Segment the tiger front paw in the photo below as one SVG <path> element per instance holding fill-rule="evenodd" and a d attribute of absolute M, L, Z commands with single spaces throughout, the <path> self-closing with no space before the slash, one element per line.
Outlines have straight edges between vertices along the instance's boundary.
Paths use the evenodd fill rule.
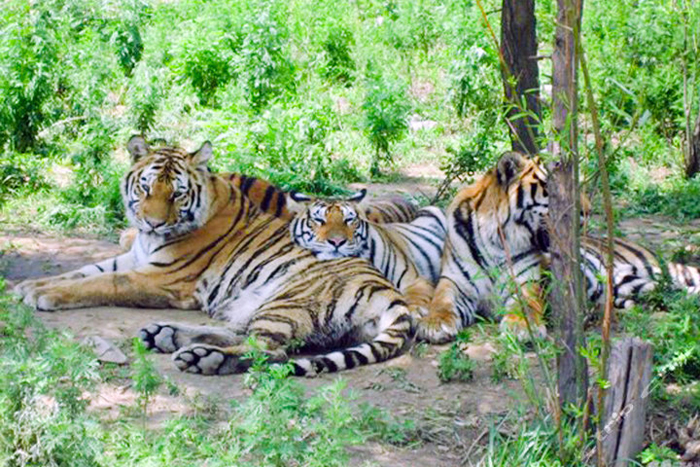
<path fill-rule="evenodd" d="M 547 337 L 547 331 L 545 326 L 541 322 L 531 319 L 529 324 L 530 328 L 528 330 L 528 323 L 524 317 L 512 314 L 510 314 L 503 317 L 500 324 L 501 333 L 511 333 L 521 342 L 529 341 L 533 339 L 543 339 Z"/>
<path fill-rule="evenodd" d="M 175 364 L 181 371 L 190 373 L 206 375 L 221 375 L 238 373 L 242 373 L 248 370 L 252 362 L 250 359 L 242 358 L 242 353 L 237 352 L 232 348 L 224 348 L 203 344 L 194 344 L 183 348 L 173 354 L 173 360 Z"/>
<path fill-rule="evenodd" d="M 51 289 L 46 287 L 32 287 L 24 287 L 19 293 L 23 298 L 23 303 L 28 306 L 33 308 L 38 311 L 53 311 L 65 308 L 66 299 L 63 294 L 51 291 Z"/>
<path fill-rule="evenodd" d="M 417 339 L 426 341 L 432 344 L 441 344 L 454 340 L 460 329 L 456 316 L 433 313 L 426 316 L 418 321 L 417 332 Z"/>

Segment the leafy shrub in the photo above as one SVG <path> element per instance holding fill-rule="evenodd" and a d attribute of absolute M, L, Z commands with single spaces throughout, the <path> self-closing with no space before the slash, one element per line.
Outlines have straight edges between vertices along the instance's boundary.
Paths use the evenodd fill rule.
<path fill-rule="evenodd" d="M 224 86 L 232 79 L 234 75 L 231 62 L 230 52 L 219 44 L 208 44 L 202 48 L 194 49 L 190 48 L 184 64 L 184 74 L 189 80 L 196 91 L 202 105 L 211 105 L 214 101 L 214 96 L 218 88 Z"/>
<path fill-rule="evenodd" d="M 438 360 L 438 377 L 442 382 L 459 381 L 470 381 L 473 377 L 473 372 L 475 368 L 475 364 L 462 349 L 463 345 L 469 342 L 471 338 L 470 331 L 466 329 L 459 332 L 454 343 L 446 350 L 441 353 Z"/>
<path fill-rule="evenodd" d="M 365 133 L 374 151 L 371 166 L 371 176 L 380 176 L 380 163 L 392 163 L 393 159 L 390 149 L 392 144 L 398 141 L 405 136 L 408 127 L 407 122 L 408 113 L 410 109 L 405 87 L 397 83 L 377 77 L 371 77 L 368 83 L 363 108 L 365 115 Z"/>
<path fill-rule="evenodd" d="M 116 47 L 118 60 L 123 71 L 126 76 L 131 76 L 133 70 L 141 59 L 143 51 L 143 42 L 138 24 L 134 22 L 124 22 L 115 32 L 112 39 Z"/>
<path fill-rule="evenodd" d="M 49 187 L 43 174 L 45 165 L 44 160 L 28 154 L 20 154 L 9 152 L 0 153 L 0 205 L 8 195 L 15 195 L 39 190 Z"/>
<path fill-rule="evenodd" d="M 0 54 L 4 58 L 0 64 L 0 148 L 8 141 L 11 147 L 19 152 L 26 152 L 36 144 L 39 131 L 50 119 L 48 113 L 47 104 L 54 96 L 54 92 L 57 86 L 59 59 L 58 53 L 59 39 L 56 35 L 55 13 L 43 6 L 32 6 L 30 2 L 14 1 L 4 3 L 0 26 L 3 32 L 0 36 Z"/>
<path fill-rule="evenodd" d="M 496 74 L 496 63 L 490 49 L 465 41 L 458 49 L 456 57 L 452 62 L 450 69 L 451 88 L 449 93 L 449 97 L 459 117 L 463 118 L 476 111 L 498 109 L 501 105 L 501 90 L 497 88 L 499 84 Z"/>
<path fill-rule="evenodd" d="M 4 421 L 0 426 L 0 464 L 10 466 L 97 466 L 102 448 L 98 439 L 100 426 L 84 414 L 87 401 L 83 398 L 84 391 L 90 389 L 98 379 L 96 359 L 75 342 L 44 328 L 34 319 L 32 310 L 16 304 L 15 300 L 4 292 L 4 284 L 0 284 L 0 379 L 0 417 Z"/>
<path fill-rule="evenodd" d="M 259 111 L 274 99 L 279 97 L 285 93 L 293 93 L 296 86 L 294 80 L 295 69 L 288 51 L 286 32 L 284 25 L 284 21 L 280 20 L 281 13 L 275 9 L 280 5 L 272 0 L 256 0 L 243 30 L 244 37 L 239 54 L 240 58 L 240 75 L 244 80 L 247 103 L 255 112 Z"/>
<path fill-rule="evenodd" d="M 356 68 L 355 63 L 351 55 L 351 48 L 354 43 L 353 35 L 348 29 L 342 26 L 333 26 L 329 32 L 327 38 L 323 44 L 323 48 L 325 53 L 325 63 L 322 71 L 323 75 L 326 79 L 345 84 L 350 85 L 354 77 L 353 74 Z"/>
<path fill-rule="evenodd" d="M 124 168 L 114 162 L 110 156 L 114 146 L 112 129 L 100 123 L 95 123 L 86 129 L 86 134 L 83 139 L 82 147 L 72 155 L 71 161 L 74 167 L 74 179 L 71 185 L 61 192 L 61 196 L 68 205 L 63 209 L 56 210 L 53 215 L 53 221 L 68 226 L 74 226 L 79 223 L 82 210 L 75 207 L 96 208 L 103 210 L 107 222 L 117 223 L 124 218 L 120 189 L 121 176 Z"/>
<path fill-rule="evenodd" d="M 155 69 L 147 66 L 144 64 L 137 68 L 131 82 L 128 99 L 130 111 L 130 115 L 134 126 L 140 134 L 145 135 L 155 126 L 157 118 L 158 111 L 165 96 L 167 83 L 167 69 L 163 68 Z"/>
<path fill-rule="evenodd" d="M 623 314 L 622 322 L 626 330 L 632 334 L 651 341 L 654 348 L 655 373 L 667 381 L 675 381 L 686 382 L 700 378 L 700 313 L 698 313 L 698 298 L 694 296 L 687 296 L 684 292 L 671 290 L 669 282 L 665 281 L 655 290 L 645 297 L 645 301 Z M 652 312 L 663 309 L 664 313 Z"/>
<path fill-rule="evenodd" d="M 245 152 L 237 157 L 235 166 L 226 168 L 263 176 L 284 188 L 320 194 L 336 194 L 340 192 L 339 183 L 355 180 L 360 176 L 344 159 L 333 159 L 325 143 L 327 135 L 335 124 L 335 116 L 327 104 L 311 102 L 304 106 L 291 106 L 286 108 L 278 104 L 274 105 L 252 120 L 247 136 Z"/>

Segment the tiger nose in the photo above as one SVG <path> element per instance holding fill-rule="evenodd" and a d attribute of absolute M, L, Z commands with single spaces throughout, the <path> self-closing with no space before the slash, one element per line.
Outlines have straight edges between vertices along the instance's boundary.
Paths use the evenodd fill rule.
<path fill-rule="evenodd" d="M 145 223 L 153 229 L 156 229 L 166 223 L 165 221 L 153 218 L 145 217 L 144 219 Z"/>
<path fill-rule="evenodd" d="M 345 239 L 341 237 L 332 237 L 327 240 L 332 246 L 333 246 L 337 249 L 345 243 L 347 243 Z"/>

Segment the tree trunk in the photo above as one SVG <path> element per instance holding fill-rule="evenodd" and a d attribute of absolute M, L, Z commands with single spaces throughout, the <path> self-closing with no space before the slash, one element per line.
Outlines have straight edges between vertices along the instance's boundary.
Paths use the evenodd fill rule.
<path fill-rule="evenodd" d="M 577 132 L 577 43 L 582 11 L 582 0 L 558 0 L 558 13 L 553 58 L 553 120 L 555 141 L 551 151 L 560 160 L 551 166 L 548 184 L 549 195 L 551 266 L 553 281 L 550 296 L 553 317 L 558 330 L 556 337 L 562 350 L 557 360 L 559 401 L 563 408 L 571 404 L 581 408 L 585 405 L 588 384 L 586 360 L 578 353 L 583 344 L 583 322 L 584 300 L 580 266 L 580 202 L 578 172 Z"/>
<path fill-rule="evenodd" d="M 688 152 L 686 157 L 685 172 L 687 178 L 691 178 L 700 171 L 700 111 L 699 109 L 694 129 L 688 147 Z"/>
<path fill-rule="evenodd" d="M 503 0 L 501 20 L 501 51 L 504 61 L 501 67 L 507 110 L 507 117 L 513 150 L 533 155 L 539 151 L 537 140 L 540 115 L 539 87 L 537 53 L 535 7 L 535 0 Z M 521 115 L 526 111 L 528 115 Z"/>

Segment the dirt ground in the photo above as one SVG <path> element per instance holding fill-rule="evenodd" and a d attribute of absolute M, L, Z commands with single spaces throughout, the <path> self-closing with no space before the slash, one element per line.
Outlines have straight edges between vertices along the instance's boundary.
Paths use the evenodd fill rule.
<path fill-rule="evenodd" d="M 482 352 L 473 382 L 441 384 L 437 376 L 437 355 L 447 347 L 433 346 L 421 357 L 409 354 L 386 363 L 363 367 L 337 375 L 323 375 L 319 378 L 302 380 L 309 392 L 342 377 L 358 402 L 366 402 L 386 409 L 395 415 L 414 418 L 420 422 L 429 422 L 421 435 L 426 441 L 417 447 L 405 448 L 372 443 L 352 448 L 353 465 L 405 466 L 430 465 L 449 467 L 468 464 L 476 460 L 490 422 L 515 411 L 524 397 L 519 381 L 507 381 L 497 384 L 492 382 L 489 352 Z M 23 279 L 58 274 L 120 253 L 119 245 L 102 240 L 20 232 L 4 232 L 0 231 L 0 274 L 12 285 Z M 141 327 L 155 321 L 176 321 L 194 324 L 213 324 L 204 313 L 188 311 L 115 308 L 105 307 L 38 314 L 42 321 L 51 327 L 68 331 L 79 340 L 92 336 L 100 336 L 123 348 L 128 348 L 132 339 Z M 207 377 L 181 373 L 174 367 L 168 355 L 153 355 L 152 358 L 161 374 L 180 388 L 180 396 L 159 395 L 151 407 L 150 422 L 156 425 L 171 416 L 194 411 L 192 402 L 205 400 L 223 407 L 228 399 L 244 399 L 248 393 L 240 376 Z M 639 218 L 621 222 L 620 229 L 630 239 L 655 249 L 674 250 L 691 241 L 700 245 L 700 220 L 680 228 L 668 219 L 652 218 Z M 130 388 L 116 383 L 104 383 L 93 397 L 92 407 L 108 419 L 119 416 L 121 406 L 133 405 L 134 395 Z M 484 350 L 477 343 L 474 350 Z"/>

